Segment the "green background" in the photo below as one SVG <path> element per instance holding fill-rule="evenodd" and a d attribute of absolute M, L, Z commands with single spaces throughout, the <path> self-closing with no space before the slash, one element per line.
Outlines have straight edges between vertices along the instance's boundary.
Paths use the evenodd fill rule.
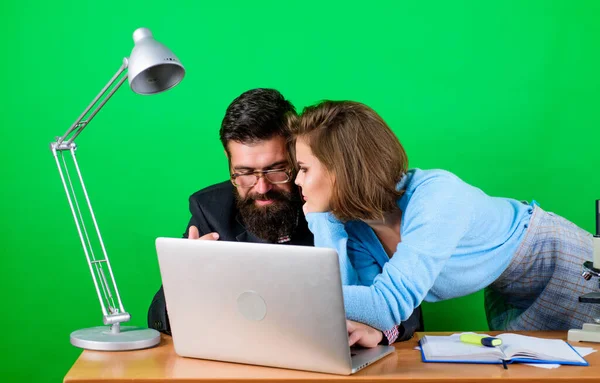
<path fill-rule="evenodd" d="M 100 309 L 48 143 L 66 130 L 111 77 L 132 48 L 131 34 L 137 27 L 146 26 L 181 59 L 188 73 L 182 83 L 171 91 L 155 96 L 140 96 L 123 86 L 79 138 L 79 160 L 125 304 L 135 325 L 145 325 L 147 308 L 160 280 L 153 240 L 158 236 L 180 236 L 188 222 L 187 197 L 196 190 L 227 178 L 227 164 L 217 134 L 226 106 L 240 93 L 254 87 L 276 87 L 300 109 L 322 99 L 349 99 L 364 102 L 378 111 L 401 138 L 413 167 L 447 169 L 492 195 L 537 200 L 544 209 L 559 213 L 588 230 L 593 230 L 594 199 L 600 198 L 600 173 L 597 168 L 600 139 L 600 48 L 600 1 L 401 1 L 203 2 L 199 1 L 91 2 L 26 1 L 2 2 L 2 110 L 0 120 L 2 195 L 0 199 L 3 309 L 2 377 L 14 381 L 60 381 L 81 352 L 68 343 L 71 330 L 101 325 Z M 424 306 L 426 330 L 486 330 L 480 293 L 460 299 Z"/>

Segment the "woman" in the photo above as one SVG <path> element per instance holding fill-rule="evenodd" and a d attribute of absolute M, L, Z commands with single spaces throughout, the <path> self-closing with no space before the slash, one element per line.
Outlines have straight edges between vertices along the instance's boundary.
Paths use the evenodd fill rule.
<path fill-rule="evenodd" d="M 583 280 L 580 275 L 583 262 L 592 259 L 592 236 L 564 218 L 545 211 L 534 203 L 528 205 L 514 199 L 491 197 L 445 170 L 408 170 L 407 157 L 398 139 L 377 113 L 361 103 L 327 101 L 307 108 L 294 124 L 295 153 L 299 169 L 295 184 L 300 185 L 305 202 L 304 209 L 309 226 L 315 237 L 315 246 L 334 248 L 338 251 L 344 287 L 344 299 L 348 318 L 378 329 L 386 329 L 406 319 L 423 300 L 433 302 L 467 295 L 484 288 L 487 319 L 491 330 L 564 330 L 578 327 L 600 316 L 599 306 L 577 302 L 579 296 L 595 290 L 596 282 Z"/>

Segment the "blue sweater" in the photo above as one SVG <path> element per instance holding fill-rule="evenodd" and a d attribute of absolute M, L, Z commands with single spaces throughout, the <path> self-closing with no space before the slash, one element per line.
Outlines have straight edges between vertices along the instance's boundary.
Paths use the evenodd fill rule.
<path fill-rule="evenodd" d="M 397 203 L 402 212 L 401 229 L 401 240 L 392 258 L 388 256 L 373 230 L 365 223 L 359 220 L 342 223 L 331 213 L 307 213 L 306 218 L 315 238 L 315 246 L 336 249 L 339 256 L 346 314 L 349 319 L 367 324 L 381 330 L 389 329 L 407 319 L 423 300 L 433 302 L 467 295 L 483 288 L 495 281 L 508 266 L 524 236 L 533 208 L 513 199 L 491 197 L 446 171 L 412 169 L 405 175 L 397 187 L 406 191 Z"/>

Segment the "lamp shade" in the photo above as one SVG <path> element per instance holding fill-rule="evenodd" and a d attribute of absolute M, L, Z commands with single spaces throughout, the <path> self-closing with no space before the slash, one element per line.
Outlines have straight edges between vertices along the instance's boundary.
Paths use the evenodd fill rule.
<path fill-rule="evenodd" d="M 165 46 L 154 39 L 150 30 L 146 28 L 138 28 L 133 32 L 134 47 L 128 60 L 128 78 L 131 89 L 138 94 L 153 94 L 161 92 L 171 88 L 178 84 L 184 78 L 185 70 L 177 57 Z"/>

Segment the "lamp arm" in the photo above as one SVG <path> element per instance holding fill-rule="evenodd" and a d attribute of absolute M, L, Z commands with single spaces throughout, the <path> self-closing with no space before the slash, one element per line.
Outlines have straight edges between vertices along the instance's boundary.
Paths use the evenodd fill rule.
<path fill-rule="evenodd" d="M 71 145 L 77 137 L 112 96 L 120 87 L 127 78 L 127 76 L 123 76 L 117 84 L 108 94 L 103 100 L 92 112 L 86 119 L 86 116 L 90 111 L 114 83 L 117 79 L 128 67 L 128 59 L 124 58 L 122 64 L 119 69 L 115 74 L 88 106 L 80 116 L 62 136 L 56 138 L 55 146 L 57 150 L 70 150 Z M 74 130 L 75 132 L 69 139 L 68 137 Z"/>
<path fill-rule="evenodd" d="M 112 332 L 119 332 L 119 323 L 129 321 L 131 315 L 126 312 L 122 303 L 106 250 L 97 222 L 81 173 L 75 154 L 77 147 L 74 141 L 92 119 L 128 77 L 124 75 L 96 108 L 86 117 L 90 111 L 127 68 L 129 61 L 125 58 L 119 70 L 63 136 L 57 137 L 55 142 L 50 145 L 76 226 L 99 300 L 103 314 L 103 322 L 107 325 L 113 325 Z M 102 254 L 98 255 L 94 253 L 94 248 L 86 227 L 84 216 L 81 209 L 64 154 L 65 150 L 70 152 L 79 183 L 86 201 L 89 215 L 93 223 Z"/>

